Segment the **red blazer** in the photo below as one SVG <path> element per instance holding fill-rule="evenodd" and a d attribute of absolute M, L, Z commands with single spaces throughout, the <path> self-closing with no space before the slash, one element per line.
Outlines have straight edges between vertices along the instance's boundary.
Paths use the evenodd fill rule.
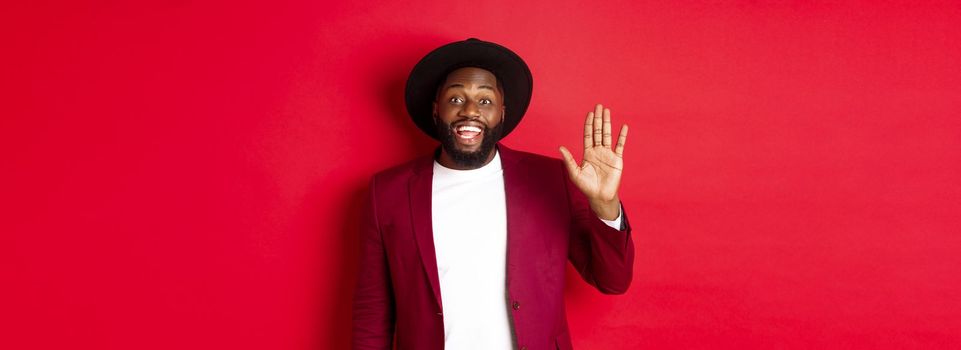
<path fill-rule="evenodd" d="M 523 350 L 572 349 L 563 298 L 566 261 L 570 261 L 585 281 L 607 294 L 623 294 L 631 283 L 634 248 L 625 211 L 623 231 L 616 230 L 603 223 L 590 208 L 586 198 L 570 181 L 562 162 L 558 159 L 513 150 L 498 144 L 504 175 L 507 218 L 507 287 L 517 349 Z M 360 267 L 353 307 L 353 349 L 391 349 L 393 341 L 400 350 L 439 350 L 444 348 L 443 314 L 433 239 L 431 210 L 433 157 L 426 156 L 376 174 L 371 181 L 368 201 L 362 222 Z"/>

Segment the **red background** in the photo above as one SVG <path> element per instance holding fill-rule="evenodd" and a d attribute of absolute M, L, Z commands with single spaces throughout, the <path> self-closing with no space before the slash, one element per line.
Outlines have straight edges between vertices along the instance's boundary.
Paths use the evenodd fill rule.
<path fill-rule="evenodd" d="M 559 157 L 558 145 L 577 148 L 583 115 L 598 101 L 611 107 L 615 123 L 631 125 L 621 194 L 635 227 L 635 283 L 625 296 L 602 296 L 570 273 L 566 300 L 575 346 L 582 349 L 751 348 L 961 348 L 961 92 L 961 3 L 924 3 L 772 4 L 760 2 L 667 4 L 623 2 L 391 2 L 218 3 L 183 1 L 57 3 L 43 1 L 0 11 L 2 54 L 0 277 L 0 349 L 346 349 L 356 265 L 359 200 L 372 173 L 431 150 L 434 144 L 410 124 L 402 103 L 403 82 L 412 65 L 429 50 L 447 42 L 473 37 L 502 43 L 526 58 L 535 78 L 534 98 L 524 121 L 504 142 L 515 148 Z"/>

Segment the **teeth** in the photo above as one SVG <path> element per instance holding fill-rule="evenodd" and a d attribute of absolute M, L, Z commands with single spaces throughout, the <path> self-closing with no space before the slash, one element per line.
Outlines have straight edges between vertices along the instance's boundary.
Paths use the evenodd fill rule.
<path fill-rule="evenodd" d="M 473 126 L 462 126 L 457 128 L 457 131 L 463 131 L 474 132 L 478 132 L 478 133 L 482 131 L 479 127 Z"/>

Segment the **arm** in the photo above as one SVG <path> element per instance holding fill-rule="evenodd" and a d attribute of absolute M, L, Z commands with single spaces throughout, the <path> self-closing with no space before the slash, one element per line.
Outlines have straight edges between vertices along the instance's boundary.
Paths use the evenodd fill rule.
<path fill-rule="evenodd" d="M 371 182 L 368 196 L 361 222 L 361 245 L 359 269 L 353 304 L 352 348 L 356 350 L 365 349 L 391 350 L 395 323 L 393 294 L 387 258 L 377 218 L 375 195 L 375 178 Z"/>
<path fill-rule="evenodd" d="M 560 147 L 570 181 L 565 182 L 572 214 L 570 251 L 569 258 L 583 278 L 604 293 L 615 294 L 625 293 L 632 279 L 634 252 L 630 226 L 618 196 L 618 190 L 623 169 L 623 152 L 628 130 L 627 125 L 623 125 L 616 145 L 612 145 L 610 110 L 598 104 L 593 112 L 588 113 L 584 126 L 584 158 L 580 167 L 566 148 Z M 612 227 L 601 220 L 615 220 L 620 217 L 623 221 L 624 231 Z"/>
<path fill-rule="evenodd" d="M 567 180 L 567 190 L 573 217 L 571 221 L 569 255 L 569 260 L 583 279 L 605 294 L 622 294 L 626 292 L 632 281 L 634 255 L 635 251 L 631 233 L 632 229 L 625 210 L 621 216 L 623 230 L 616 229 L 603 222 L 591 209 L 586 198 Z"/>

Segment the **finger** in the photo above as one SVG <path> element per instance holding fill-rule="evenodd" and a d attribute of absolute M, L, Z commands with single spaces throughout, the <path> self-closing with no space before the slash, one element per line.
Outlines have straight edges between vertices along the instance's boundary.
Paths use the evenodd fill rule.
<path fill-rule="evenodd" d="M 573 157 L 569 151 L 565 147 L 561 146 L 560 150 L 562 154 L 565 165 L 569 174 L 573 176 L 577 171 L 578 167 Z"/>
<path fill-rule="evenodd" d="M 593 130 L 593 124 L 594 114 L 593 112 L 589 112 L 586 119 L 584 129 L 584 145 L 585 149 L 593 146 L 593 138 L 592 134 Z"/>
<path fill-rule="evenodd" d="M 615 148 L 615 154 L 619 156 L 623 156 L 623 151 L 627 136 L 628 132 L 628 125 L 624 124 L 621 128 L 617 144 Z"/>
<path fill-rule="evenodd" d="M 612 143 L 611 126 L 611 118 L 609 109 L 605 108 L 603 112 L 603 129 L 602 127 L 603 140 L 602 144 L 606 147 L 610 147 Z"/>
<path fill-rule="evenodd" d="M 601 104 L 597 104 L 595 108 L 594 114 L 593 125 L 593 145 L 598 146 L 602 144 L 602 119 L 603 107 Z"/>

